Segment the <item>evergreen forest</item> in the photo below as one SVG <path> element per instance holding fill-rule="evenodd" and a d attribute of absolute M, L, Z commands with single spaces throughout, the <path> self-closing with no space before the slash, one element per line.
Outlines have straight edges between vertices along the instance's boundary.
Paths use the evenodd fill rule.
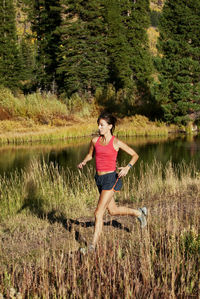
<path fill-rule="evenodd" d="M 29 94 L 36 91 L 45 92 L 50 92 L 57 95 L 59 99 L 69 99 L 76 95 L 89 101 L 95 98 L 98 104 L 124 116 L 142 114 L 154 119 L 159 119 L 168 123 L 186 124 L 190 121 L 200 123 L 200 0 L 167 0 L 163 1 L 135 0 L 15 0 L 0 0 L 0 86 L 11 89 L 13 93 Z M 158 34 L 156 50 L 153 54 L 150 48 L 150 38 L 148 31 L 152 27 Z M 113 96 L 109 97 L 110 92 Z"/>

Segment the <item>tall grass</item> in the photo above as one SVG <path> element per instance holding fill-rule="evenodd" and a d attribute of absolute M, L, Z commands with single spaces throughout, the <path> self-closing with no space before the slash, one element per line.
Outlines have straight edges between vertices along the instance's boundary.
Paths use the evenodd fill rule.
<path fill-rule="evenodd" d="M 84 118 L 87 117 L 96 116 L 98 113 L 94 104 L 94 101 L 89 101 L 86 95 L 81 97 L 77 94 L 74 94 L 69 98 L 62 96 L 59 100 L 56 95 L 49 92 L 47 93 L 44 92 L 42 93 L 38 91 L 37 92 L 26 95 L 21 94 L 15 95 L 7 88 L 0 86 L 0 114 L 2 113 L 1 108 L 3 111 L 8 116 L 13 119 L 14 118 L 30 119 L 41 124 L 64 125 L 66 121 L 71 121 L 72 115 L 78 117 Z"/>
<path fill-rule="evenodd" d="M 100 110 L 108 104 L 111 110 L 121 116 L 126 115 L 127 109 L 134 106 L 134 94 L 127 94 L 122 91 L 116 92 L 112 86 L 108 86 L 107 91 L 97 90 L 95 97 L 91 99 L 84 95 L 81 97 L 77 94 L 73 94 L 70 99 L 63 95 L 59 100 L 54 94 L 37 92 L 32 94 L 26 95 L 20 94 L 16 96 L 8 89 L 0 86 L 0 144 L 11 143 L 23 143 L 39 141 L 49 141 L 63 139 L 71 137 L 79 137 L 93 135 L 97 130 L 97 125 L 96 120 Z M 120 121 L 116 131 L 116 136 L 167 136 L 169 131 L 175 132 L 180 129 L 175 126 L 167 126 L 163 123 L 158 121 L 152 122 L 146 116 L 136 115 L 135 116 L 123 117 Z M 188 133 L 190 129 L 184 131 Z M 115 105 L 112 104 L 114 100 Z"/>
<path fill-rule="evenodd" d="M 72 124 L 68 126 L 57 127 L 57 126 L 52 127 L 48 126 L 39 126 L 35 125 L 31 127 L 26 128 L 26 123 L 24 126 L 17 122 L 11 121 L 2 122 L 4 123 L 0 123 L 0 131 L 3 131 L 5 127 L 5 131 L 0 134 L 0 144 L 20 144 L 40 142 L 49 142 L 67 139 L 68 138 L 84 137 L 93 135 L 97 130 L 97 126 L 95 122 L 88 123 L 84 123 Z M 15 132 L 14 129 L 12 129 L 15 128 Z"/>
<path fill-rule="evenodd" d="M 96 119 L 91 119 L 87 121 L 75 123 L 71 122 L 69 125 L 65 124 L 65 126 L 39 126 L 29 120 L 24 122 L 18 122 L 10 120 L 4 121 L 0 123 L 0 144 L 4 144 L 8 143 L 13 144 L 21 144 L 31 142 L 38 142 L 61 140 L 68 138 L 82 137 L 87 136 L 91 136 L 97 133 L 98 128 L 97 126 Z M 170 127 L 168 127 L 164 124 L 157 122 L 153 122 L 149 121 L 147 117 L 136 115 L 136 116 L 125 119 L 119 123 L 114 134 L 119 137 L 124 136 L 168 136 L 168 131 L 170 131 Z M 175 133 L 176 128 L 172 128 Z"/>
<path fill-rule="evenodd" d="M 116 132 L 117 136 L 167 136 L 170 130 L 169 126 L 168 128 L 164 123 L 157 121 L 159 122 L 154 122 L 150 121 L 147 117 L 140 115 L 134 115 L 136 116 L 125 118 L 124 118 L 121 124 L 117 127 Z"/>
<path fill-rule="evenodd" d="M 97 201 L 98 194 L 93 179 L 94 171 L 88 167 L 84 173 L 78 171 L 73 173 L 66 169 L 60 169 L 52 164 L 48 166 L 35 160 L 30 169 L 14 174 L 9 180 L 1 176 L 0 225 L 1 246 L 0 257 L 0 293 L 6 298 L 41 298 L 184 298 L 193 297 L 197 298 L 200 294 L 199 278 L 200 252 L 200 203 L 199 198 L 200 184 L 200 177 L 193 166 L 187 167 L 183 165 L 175 169 L 170 162 L 164 169 L 159 163 L 155 162 L 151 165 L 141 166 L 140 177 L 136 177 L 133 171 L 124 180 L 124 189 L 122 194 L 117 196 L 118 203 L 136 207 L 145 205 L 149 208 L 148 227 L 141 233 L 139 225 L 133 217 L 112 217 L 106 214 L 104 220 L 104 232 L 95 253 L 84 256 L 80 255 L 78 248 L 92 237 L 93 227 L 93 214 Z"/>
<path fill-rule="evenodd" d="M 11 117 L 21 117 L 33 119 L 40 122 L 45 123 L 49 122 L 52 117 L 60 116 L 64 117 L 68 115 L 66 105 L 57 100 L 56 96 L 50 93 L 42 94 L 39 92 L 25 96 L 22 94 L 18 96 L 14 96 L 10 90 L 4 87 L 0 87 L 0 106 L 9 113 Z"/>

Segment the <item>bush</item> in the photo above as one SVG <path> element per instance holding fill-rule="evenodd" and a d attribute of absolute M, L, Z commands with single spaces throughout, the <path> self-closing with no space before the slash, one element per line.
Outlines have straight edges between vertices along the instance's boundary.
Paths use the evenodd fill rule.
<path fill-rule="evenodd" d="M 0 107 L 2 108 L 13 117 L 31 118 L 40 122 L 41 119 L 47 119 L 47 124 L 50 119 L 56 117 L 58 118 L 69 115 L 67 110 L 66 105 L 59 101 L 55 95 L 50 93 L 45 93 L 41 94 L 40 92 L 33 93 L 25 96 L 23 95 L 15 97 L 9 89 L 1 86 L 0 89 Z"/>
<path fill-rule="evenodd" d="M 187 256 L 188 255 L 200 254 L 200 233 L 199 235 L 197 231 L 193 226 L 191 229 L 187 230 L 184 231 L 181 236 L 181 240 L 182 248 Z"/>
<path fill-rule="evenodd" d="M 88 117 L 92 115 L 95 116 L 97 113 L 97 109 L 95 104 L 95 100 L 90 98 L 87 94 L 86 94 L 81 97 L 78 93 L 74 93 L 70 98 L 65 97 L 65 95 L 61 96 L 63 97 L 63 101 L 65 104 L 69 113 L 69 114 L 73 114 L 78 116 L 81 117 Z"/>

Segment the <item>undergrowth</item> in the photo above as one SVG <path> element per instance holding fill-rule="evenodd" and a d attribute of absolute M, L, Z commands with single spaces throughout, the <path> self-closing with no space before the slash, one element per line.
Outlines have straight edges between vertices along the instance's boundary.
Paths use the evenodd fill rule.
<path fill-rule="evenodd" d="M 151 165 L 141 165 L 141 170 L 138 178 L 133 172 L 124 178 L 123 191 L 116 199 L 118 203 L 134 207 L 147 206 L 149 211 L 147 228 L 141 232 L 139 225 L 133 217 L 112 217 L 106 214 L 104 220 L 104 231 L 98 245 L 95 253 L 84 256 L 79 253 L 79 247 L 87 244 L 92 236 L 94 227 L 94 218 L 93 214 L 97 203 L 98 193 L 93 180 L 94 170 L 88 167 L 85 172 L 80 171 L 72 172 L 67 169 L 61 169 L 52 164 L 48 166 L 35 160 L 28 170 L 17 172 L 10 178 L 1 177 L 0 212 L 1 217 L 0 226 L 1 245 L 0 258 L 0 294 L 5 298 L 137 298 L 187 298 L 191 296 L 197 298 L 200 294 L 199 284 L 200 248 L 200 197 L 200 176 L 196 169 L 191 165 L 187 168 L 184 164 L 176 169 L 169 162 L 164 169 L 161 164 L 156 162 Z"/>

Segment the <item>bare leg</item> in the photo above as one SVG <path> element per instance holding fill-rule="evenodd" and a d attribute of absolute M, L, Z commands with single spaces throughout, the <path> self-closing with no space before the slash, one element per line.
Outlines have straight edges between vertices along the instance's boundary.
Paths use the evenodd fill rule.
<path fill-rule="evenodd" d="M 103 216 L 109 204 L 113 197 L 114 193 L 114 191 L 112 190 L 102 190 L 95 213 L 95 228 L 93 240 L 92 245 L 95 247 L 97 243 L 99 238 L 102 231 L 103 223 Z"/>
<path fill-rule="evenodd" d="M 137 216 L 135 217 L 141 216 L 141 212 L 138 210 L 122 206 L 117 206 L 115 202 L 114 198 L 113 196 L 108 205 L 108 210 L 111 215 L 128 215 Z"/>
<path fill-rule="evenodd" d="M 108 208 L 109 213 L 112 215 L 129 215 L 137 217 L 141 217 L 141 211 L 135 209 L 129 208 L 122 206 L 117 206 L 114 199 L 114 191 L 112 190 L 103 190 L 101 193 L 97 207 L 95 213 L 95 230 L 92 245 L 95 249 L 95 247 L 99 239 L 100 235 L 102 231 L 103 223 L 103 216 L 105 212 L 106 209 Z"/>

